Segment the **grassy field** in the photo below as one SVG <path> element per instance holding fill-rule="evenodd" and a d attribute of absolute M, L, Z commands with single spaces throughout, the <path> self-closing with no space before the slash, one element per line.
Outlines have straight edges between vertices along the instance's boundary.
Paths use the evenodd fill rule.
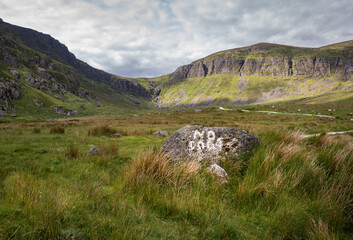
<path fill-rule="evenodd" d="M 353 136 L 348 134 L 329 136 L 323 132 L 353 129 L 347 108 L 338 108 L 332 113 L 335 119 L 285 114 L 272 115 L 256 112 L 241 112 L 240 107 L 226 112 L 212 107 L 196 113 L 191 109 L 152 110 L 135 113 L 126 112 L 116 116 L 71 118 L 51 120 L 7 120 L 0 124 L 0 239 L 353 239 Z M 190 123 L 208 126 L 228 126 L 247 130 L 259 137 L 262 142 L 252 153 L 240 159 L 226 159 L 220 164 L 229 174 L 229 182 L 222 185 L 205 170 L 207 164 L 177 163 L 169 161 L 160 151 L 161 145 L 168 138 L 151 135 L 158 130 L 166 130 L 170 133 Z M 251 110 L 275 110 L 283 112 L 310 112 L 313 108 L 304 103 L 296 105 L 279 104 L 247 107 Z M 94 144 L 102 150 L 99 154 L 91 156 L 87 153 Z M 331 106 L 315 105 L 315 111 L 324 113 Z M 304 138 L 303 134 L 324 133 L 318 137 Z"/>

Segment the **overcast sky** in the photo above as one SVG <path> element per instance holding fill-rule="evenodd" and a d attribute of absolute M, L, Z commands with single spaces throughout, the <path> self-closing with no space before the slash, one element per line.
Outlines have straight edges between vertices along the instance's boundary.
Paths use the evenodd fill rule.
<path fill-rule="evenodd" d="M 63 43 L 80 59 L 95 67 L 117 75 L 133 77 L 152 77 L 173 72 L 178 66 L 183 65 L 217 51 L 250 45 L 260 42 L 269 42 L 300 46 L 315 47 L 353 39 L 353 0 L 262 0 L 137 0 L 0 0 L 0 16 L 5 22 L 30 28 L 49 34 Z"/>

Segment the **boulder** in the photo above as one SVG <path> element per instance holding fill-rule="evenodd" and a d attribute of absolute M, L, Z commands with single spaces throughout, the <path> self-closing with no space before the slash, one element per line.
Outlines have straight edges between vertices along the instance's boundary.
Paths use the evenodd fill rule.
<path fill-rule="evenodd" d="M 168 131 L 164 131 L 160 130 L 152 134 L 159 137 L 168 137 L 169 135 Z"/>
<path fill-rule="evenodd" d="M 186 126 L 173 133 L 165 143 L 164 141 L 162 148 L 164 153 L 170 156 L 174 160 L 182 160 L 187 159 L 197 161 L 205 160 L 216 163 L 221 159 L 228 156 L 237 157 L 252 150 L 259 141 L 257 137 L 246 131 L 227 127 L 205 127 L 197 125 Z"/>

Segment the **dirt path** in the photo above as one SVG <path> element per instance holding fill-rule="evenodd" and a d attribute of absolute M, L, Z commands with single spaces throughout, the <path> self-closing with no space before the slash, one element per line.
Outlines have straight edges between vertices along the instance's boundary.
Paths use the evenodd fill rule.
<path fill-rule="evenodd" d="M 290 115 L 307 116 L 313 116 L 326 118 L 335 119 L 335 117 L 327 115 L 317 114 L 313 114 L 297 113 L 287 113 L 271 111 L 256 111 L 244 110 L 240 110 L 243 112 L 256 112 L 268 114 L 277 114 Z"/>
<path fill-rule="evenodd" d="M 349 131 L 345 131 L 329 132 L 325 134 L 332 135 L 341 134 L 353 132 L 353 130 L 347 130 Z M 312 134 L 306 135 L 303 137 L 307 138 L 310 137 L 319 136 L 322 134 L 320 133 L 316 134 Z"/>

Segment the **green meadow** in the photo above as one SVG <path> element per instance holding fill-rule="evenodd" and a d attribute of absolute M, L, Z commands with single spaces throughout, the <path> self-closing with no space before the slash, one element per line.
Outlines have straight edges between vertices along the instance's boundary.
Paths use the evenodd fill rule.
<path fill-rule="evenodd" d="M 114 115 L 55 119 L 51 120 L 31 119 L 4 120 L 0 125 L 0 239 L 353 239 L 353 137 L 351 133 L 335 135 L 324 134 L 333 131 L 353 130 L 353 124 L 348 111 L 351 102 L 329 104 L 333 118 L 290 114 L 301 108 L 300 113 L 312 113 L 313 109 L 323 115 L 329 106 L 310 103 L 285 104 L 238 107 L 226 112 L 216 108 L 205 108 L 199 112 L 189 109 L 146 110 L 138 112 L 118 112 Z M 227 126 L 247 130 L 260 138 L 260 143 L 250 154 L 238 159 L 233 158 L 225 159 L 220 164 L 229 174 L 228 182 L 222 184 L 206 170 L 206 163 L 198 164 L 190 162 L 173 162 L 161 153 L 161 145 L 168 137 L 157 137 L 152 134 L 158 130 L 166 130 L 171 134 L 179 128 L 192 124 L 211 126 Z M 89 155 L 88 152 L 94 145 L 102 150 L 97 155 Z M 268 114 L 257 112 L 263 110 L 276 110 L 284 114 Z M 316 137 L 305 137 L 304 134 L 321 133 Z M 241 112 L 244 108 L 251 112 Z"/>

